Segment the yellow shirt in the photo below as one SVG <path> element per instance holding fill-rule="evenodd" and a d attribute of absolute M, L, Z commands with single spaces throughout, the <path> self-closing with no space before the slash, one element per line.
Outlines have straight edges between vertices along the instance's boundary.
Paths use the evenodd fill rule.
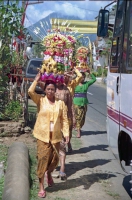
<path fill-rule="evenodd" d="M 76 86 L 80 83 L 82 76 L 82 75 L 77 68 L 75 71 L 77 75 L 77 77 L 75 79 L 68 83 L 67 87 L 69 90 L 73 98 L 74 94 L 74 91 Z"/>
<path fill-rule="evenodd" d="M 36 122 L 34 128 L 33 133 L 34 137 L 38 139 L 47 143 L 49 143 L 50 139 L 50 120 L 54 119 L 54 127 L 52 137 L 52 141 L 50 142 L 55 143 L 60 142 L 62 138 L 62 135 L 61 130 L 63 133 L 64 137 L 67 136 L 69 136 L 69 127 L 67 115 L 67 108 L 62 100 L 55 100 L 54 109 L 53 115 L 52 116 L 49 107 L 49 102 L 46 96 L 44 97 L 36 93 L 35 92 L 35 88 L 37 84 L 37 83 L 35 80 L 30 87 L 28 91 L 28 93 L 32 100 L 37 104 L 38 110 L 38 114 Z"/>

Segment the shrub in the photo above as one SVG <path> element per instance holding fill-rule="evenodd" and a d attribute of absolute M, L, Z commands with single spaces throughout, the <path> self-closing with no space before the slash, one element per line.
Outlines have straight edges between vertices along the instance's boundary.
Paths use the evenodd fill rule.
<path fill-rule="evenodd" d="M 102 67 L 98 67 L 97 72 L 98 72 L 98 76 L 102 76 L 103 72 L 103 68 Z"/>
<path fill-rule="evenodd" d="M 108 69 L 104 69 L 103 71 L 103 75 L 106 77 L 107 77 Z"/>
<path fill-rule="evenodd" d="M 21 115 L 22 113 L 22 107 L 19 101 L 13 101 L 13 100 L 9 102 L 6 107 L 4 113 L 4 118 L 8 120 L 13 120 L 17 121 Z"/>
<path fill-rule="evenodd" d="M 98 76 L 98 72 L 94 71 L 92 73 L 96 78 Z"/>

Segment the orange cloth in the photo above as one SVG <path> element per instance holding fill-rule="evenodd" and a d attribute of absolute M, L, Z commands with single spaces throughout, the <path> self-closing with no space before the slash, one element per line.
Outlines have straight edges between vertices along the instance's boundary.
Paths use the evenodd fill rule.
<path fill-rule="evenodd" d="M 56 147 L 56 151 L 55 150 L 52 145 L 51 143 L 46 143 L 39 140 L 37 140 L 37 157 L 38 161 L 37 174 L 39 178 L 42 178 L 44 174 L 47 170 L 50 172 L 52 172 L 58 165 L 59 158 L 56 152 L 57 150 L 58 154 L 59 152 L 60 142 L 55 144 L 54 145 L 55 149 Z"/>
<path fill-rule="evenodd" d="M 78 71 L 80 70 L 76 69 L 75 72 L 77 75 L 77 77 L 70 82 L 68 83 L 67 87 L 69 90 L 73 98 L 74 94 L 74 91 L 76 86 L 80 83 L 82 76 L 82 74 Z"/>
<path fill-rule="evenodd" d="M 38 114 L 36 122 L 34 128 L 33 133 L 34 137 L 44 142 L 49 143 L 50 139 L 50 112 L 48 108 L 49 107 L 49 103 L 47 97 L 43 97 L 35 92 L 35 88 L 37 84 L 37 83 L 35 80 L 30 87 L 28 91 L 28 93 L 32 100 L 37 104 L 38 110 Z M 60 100 L 55 100 L 54 119 L 54 128 L 52 137 L 51 142 L 52 143 L 54 144 L 61 141 L 62 137 L 62 135 L 61 130 L 63 133 L 64 137 L 67 136 L 69 136 L 69 125 L 67 115 L 67 107 L 66 107 L 64 102 Z"/>

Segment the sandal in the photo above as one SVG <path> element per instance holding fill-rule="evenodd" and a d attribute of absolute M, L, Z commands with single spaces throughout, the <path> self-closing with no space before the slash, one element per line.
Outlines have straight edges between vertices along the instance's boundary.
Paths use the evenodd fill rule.
<path fill-rule="evenodd" d="M 43 198 L 47 197 L 46 196 L 46 191 L 45 190 L 42 192 L 38 192 L 38 197 Z"/>
<path fill-rule="evenodd" d="M 67 180 L 67 177 L 65 173 L 60 171 L 59 174 L 59 175 L 62 181 L 63 180 Z"/>

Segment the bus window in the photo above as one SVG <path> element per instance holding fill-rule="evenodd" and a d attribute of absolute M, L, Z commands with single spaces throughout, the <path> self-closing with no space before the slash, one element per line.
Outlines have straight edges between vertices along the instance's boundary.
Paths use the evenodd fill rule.
<path fill-rule="evenodd" d="M 113 37 L 115 37 L 115 38 L 122 34 L 123 28 L 123 22 L 124 16 L 125 2 L 124 0 L 119 0 L 118 3 L 117 7 L 117 11 L 115 25 Z"/>
<path fill-rule="evenodd" d="M 125 24 L 124 36 L 123 49 L 123 63 L 121 71 L 123 73 L 132 73 L 132 3 L 131 1 L 127 1 L 126 13 Z"/>
<path fill-rule="evenodd" d="M 112 44 L 111 57 L 111 64 L 112 66 L 116 66 L 117 64 L 117 41 L 115 40 L 113 40 Z"/>
<path fill-rule="evenodd" d="M 115 38 L 112 43 L 111 54 L 110 68 L 110 72 L 113 73 L 119 73 L 120 71 L 120 53 L 121 45 L 121 41 L 120 37 L 116 38 Z"/>
<path fill-rule="evenodd" d="M 129 33 L 129 38 L 128 36 L 129 39 L 128 46 L 129 44 L 128 49 L 128 69 L 131 70 L 132 70 L 132 1 L 130 1 L 130 5 L 131 4 L 129 8 L 130 8 L 130 12 L 129 10 L 130 15 L 130 19 L 129 26 L 130 24 Z M 132 74 L 132 71 L 131 72 Z"/>

